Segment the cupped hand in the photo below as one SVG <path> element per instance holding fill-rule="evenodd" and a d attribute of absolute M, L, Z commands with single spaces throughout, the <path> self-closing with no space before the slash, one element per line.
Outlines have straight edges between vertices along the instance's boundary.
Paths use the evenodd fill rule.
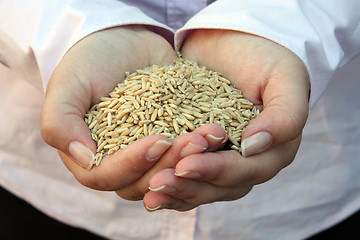
<path fill-rule="evenodd" d="M 246 129 L 242 137 L 242 145 L 243 155 L 248 156 L 267 150 L 277 145 L 296 139 L 301 133 L 307 119 L 310 83 L 306 68 L 300 59 L 293 53 L 284 47 L 264 38 L 241 32 L 226 30 L 197 30 L 185 41 L 182 51 L 183 57 L 195 60 L 200 64 L 221 73 L 232 82 L 235 87 L 240 89 L 245 97 L 262 108 L 262 112 Z"/>
<path fill-rule="evenodd" d="M 170 64 L 177 56 L 171 45 L 162 37 L 142 27 L 128 26 L 103 30 L 89 35 L 74 45 L 64 56 L 50 78 L 46 91 L 46 97 L 41 116 L 41 132 L 44 139 L 47 143 L 57 149 L 62 160 L 66 166 L 82 184 L 91 188 L 103 190 L 117 190 L 135 182 L 149 169 L 153 166 L 166 150 L 170 147 L 171 143 L 166 137 L 158 135 L 147 137 L 138 141 L 127 148 L 105 158 L 100 166 L 89 170 L 96 151 L 96 144 L 91 137 L 90 130 L 84 121 L 84 117 L 89 108 L 100 101 L 100 97 L 108 95 L 118 83 L 124 79 L 126 71 L 131 72 L 137 69 L 154 64 Z"/>
<path fill-rule="evenodd" d="M 308 75 L 304 65 L 298 57 L 287 49 L 269 40 L 249 34 L 235 31 L 223 30 L 196 30 L 188 37 L 183 46 L 182 53 L 184 57 L 194 60 L 210 69 L 220 72 L 232 82 L 234 86 L 242 90 L 243 96 L 262 108 L 260 115 L 252 121 L 243 133 L 241 146 L 242 154 L 233 150 L 229 151 L 203 152 L 203 154 L 191 155 L 181 160 L 174 169 L 166 169 L 155 174 L 150 181 L 150 191 L 144 196 L 144 204 L 151 210 L 163 208 L 169 208 L 183 211 L 191 209 L 199 205 L 219 201 L 225 201 L 238 199 L 246 195 L 254 185 L 265 182 L 275 176 L 278 172 L 291 163 L 294 159 L 301 140 L 301 134 L 308 115 L 308 103 L 310 87 Z"/>
<path fill-rule="evenodd" d="M 166 169 L 174 169 L 176 165 L 181 159 L 185 159 L 189 156 L 195 156 L 204 152 L 212 149 L 214 150 L 223 147 L 227 141 L 227 136 L 225 131 L 219 125 L 213 124 L 209 124 L 201 127 L 190 133 L 183 134 L 173 140 L 171 146 L 161 157 L 143 176 L 127 186 L 116 190 L 116 193 L 122 198 L 130 200 L 141 200 L 149 190 L 149 185 L 150 179 L 154 176 Z M 123 150 L 125 150 L 132 146 L 130 145 Z M 120 152 L 114 154 L 121 154 L 121 150 Z M 144 140 L 141 139 L 137 141 Z"/>
<path fill-rule="evenodd" d="M 182 211 L 190 210 L 200 205 L 220 201 L 230 201 L 239 199 L 245 196 L 256 185 L 268 181 L 273 177 L 282 169 L 292 162 L 295 156 L 301 138 L 300 136 L 296 139 L 272 148 L 265 152 L 245 158 L 234 150 L 221 150 L 212 152 L 206 151 L 199 154 L 193 154 L 181 159 L 175 168 L 169 168 L 159 171 L 151 178 L 149 183 L 151 191 L 147 192 L 143 200 L 146 208 L 151 211 L 167 208 Z"/>

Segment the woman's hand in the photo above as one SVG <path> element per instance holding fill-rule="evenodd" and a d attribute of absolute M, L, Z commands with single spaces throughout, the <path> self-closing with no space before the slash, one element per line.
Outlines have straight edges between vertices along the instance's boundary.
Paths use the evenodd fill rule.
<path fill-rule="evenodd" d="M 62 160 L 66 166 L 82 184 L 91 188 L 102 190 L 117 190 L 131 184 L 140 178 L 149 169 L 155 164 L 172 144 L 166 137 L 158 135 L 147 137 L 138 141 L 127 148 L 105 158 L 101 165 L 89 171 L 96 149 L 96 144 L 92 138 L 89 128 L 84 121 L 84 117 L 89 108 L 100 101 L 100 97 L 105 96 L 114 89 L 116 85 L 124 79 L 126 71 L 132 72 L 140 68 L 154 64 L 170 64 L 177 56 L 171 45 L 160 36 L 142 27 L 129 26 L 103 30 L 92 34 L 86 37 L 73 46 L 62 59 L 53 73 L 47 87 L 46 97 L 41 116 L 41 129 L 44 140 L 50 145 L 57 149 Z"/>
<path fill-rule="evenodd" d="M 265 182 L 273 177 L 282 169 L 291 163 L 294 159 L 301 140 L 301 134 L 308 115 L 309 81 L 307 72 L 302 62 L 291 52 L 285 48 L 275 43 L 260 37 L 236 31 L 218 30 L 195 30 L 185 42 L 182 51 L 183 57 L 195 60 L 201 65 L 205 65 L 210 69 L 220 72 L 233 83 L 235 87 L 241 89 L 245 97 L 262 108 L 262 112 L 246 129 L 243 134 L 241 147 L 242 155 L 234 150 L 209 152 L 188 156 L 180 161 L 174 169 L 168 168 L 157 173 L 150 179 L 150 191 L 144 196 L 144 204 L 151 210 L 169 208 L 183 211 L 191 209 L 199 205 L 219 201 L 225 201 L 238 199 L 246 195 L 254 185 Z"/>

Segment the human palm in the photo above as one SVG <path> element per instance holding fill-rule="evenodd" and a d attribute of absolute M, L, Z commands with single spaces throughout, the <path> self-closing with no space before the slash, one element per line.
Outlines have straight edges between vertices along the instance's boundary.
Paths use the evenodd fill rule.
<path fill-rule="evenodd" d="M 143 139 L 119 154 L 114 154 L 108 157 L 101 166 L 88 171 L 88 169 L 96 151 L 96 144 L 91 137 L 90 131 L 83 119 L 90 107 L 100 101 L 100 97 L 107 96 L 114 88 L 120 82 L 125 78 L 125 72 L 131 72 L 137 69 L 154 64 L 169 64 L 176 58 L 176 54 L 170 44 L 162 37 L 141 27 L 120 27 L 105 30 L 91 34 L 80 41 L 71 48 L 62 59 L 53 73 L 47 86 L 46 97 L 41 118 L 41 124 L 42 136 L 47 143 L 57 149 L 61 158 L 66 166 L 81 183 L 91 188 L 103 190 L 116 190 L 125 186 L 142 176 L 169 147 L 171 143 L 168 139 L 162 136 L 150 136 Z M 150 153 L 150 149 L 157 141 L 159 143 Z"/>
<path fill-rule="evenodd" d="M 263 111 L 244 131 L 242 139 L 242 155 L 234 150 L 225 151 L 220 148 L 216 151 L 208 151 L 181 159 L 174 169 L 170 168 L 160 171 L 150 179 L 150 191 L 144 196 L 144 203 L 150 210 L 168 208 L 184 211 L 191 209 L 199 205 L 217 201 L 225 201 L 238 199 L 246 195 L 254 185 L 266 182 L 294 160 L 301 138 L 301 133 L 307 118 L 308 111 L 309 83 L 307 72 L 302 62 L 291 52 L 285 48 L 266 39 L 242 32 L 222 30 L 195 30 L 185 42 L 182 51 L 183 57 L 198 61 L 199 65 L 204 65 L 213 70 L 220 72 L 227 78 L 232 81 L 233 85 L 243 91 L 244 96 L 260 107 Z M 214 125 L 208 128 L 209 132 L 218 127 Z"/>

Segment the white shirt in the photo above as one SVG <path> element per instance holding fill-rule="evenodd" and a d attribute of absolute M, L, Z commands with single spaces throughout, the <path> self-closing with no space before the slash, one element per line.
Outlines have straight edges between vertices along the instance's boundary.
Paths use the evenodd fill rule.
<path fill-rule="evenodd" d="M 360 26 L 360 2 L 356 0 L 340 1 L 252 0 L 219 0 L 207 6 L 212 1 L 200 0 L 177 1 L 171 0 L 116 1 L 52 0 L 0 0 L 0 100 L 2 115 L 0 122 L 0 185 L 26 200 L 47 214 L 61 221 L 90 231 L 111 239 L 211 239 L 302 239 L 337 223 L 360 208 L 360 103 L 358 91 L 360 85 Z M 109 27 L 130 24 L 145 24 L 168 39 L 178 49 L 189 32 L 198 28 L 223 28 L 249 32 L 272 40 L 288 48 L 301 58 L 308 70 L 311 77 L 312 90 L 310 103 L 312 110 L 304 130 L 303 140 L 295 161 L 271 180 L 255 187 L 247 196 L 237 201 L 207 204 L 185 213 L 165 210 L 149 213 L 145 211 L 141 202 L 130 202 L 121 199 L 114 193 L 91 190 L 79 184 L 63 165 L 55 150 L 44 143 L 40 135 L 39 116 L 48 79 L 61 58 L 71 46 L 91 33 Z"/>

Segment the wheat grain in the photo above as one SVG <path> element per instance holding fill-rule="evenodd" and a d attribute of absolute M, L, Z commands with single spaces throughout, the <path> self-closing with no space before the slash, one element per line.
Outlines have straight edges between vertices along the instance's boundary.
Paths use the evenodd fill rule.
<path fill-rule="evenodd" d="M 202 125 L 210 123 L 216 123 L 222 126 L 228 134 L 231 149 L 240 150 L 240 141 L 244 128 L 259 114 L 259 110 L 254 107 L 253 103 L 243 97 L 241 91 L 233 87 L 230 81 L 217 72 L 198 66 L 197 63 L 180 57 L 171 66 L 159 66 L 155 65 L 138 70 L 133 73 L 125 72 L 126 79 L 121 83 L 106 97 L 101 97 L 99 103 L 93 106 L 85 115 L 85 121 L 91 131 L 91 136 L 97 144 L 97 151 L 93 165 L 99 165 L 103 157 L 125 147 L 130 143 L 145 136 L 156 134 L 161 134 L 169 138 L 174 138 L 180 135 L 194 130 Z"/>

